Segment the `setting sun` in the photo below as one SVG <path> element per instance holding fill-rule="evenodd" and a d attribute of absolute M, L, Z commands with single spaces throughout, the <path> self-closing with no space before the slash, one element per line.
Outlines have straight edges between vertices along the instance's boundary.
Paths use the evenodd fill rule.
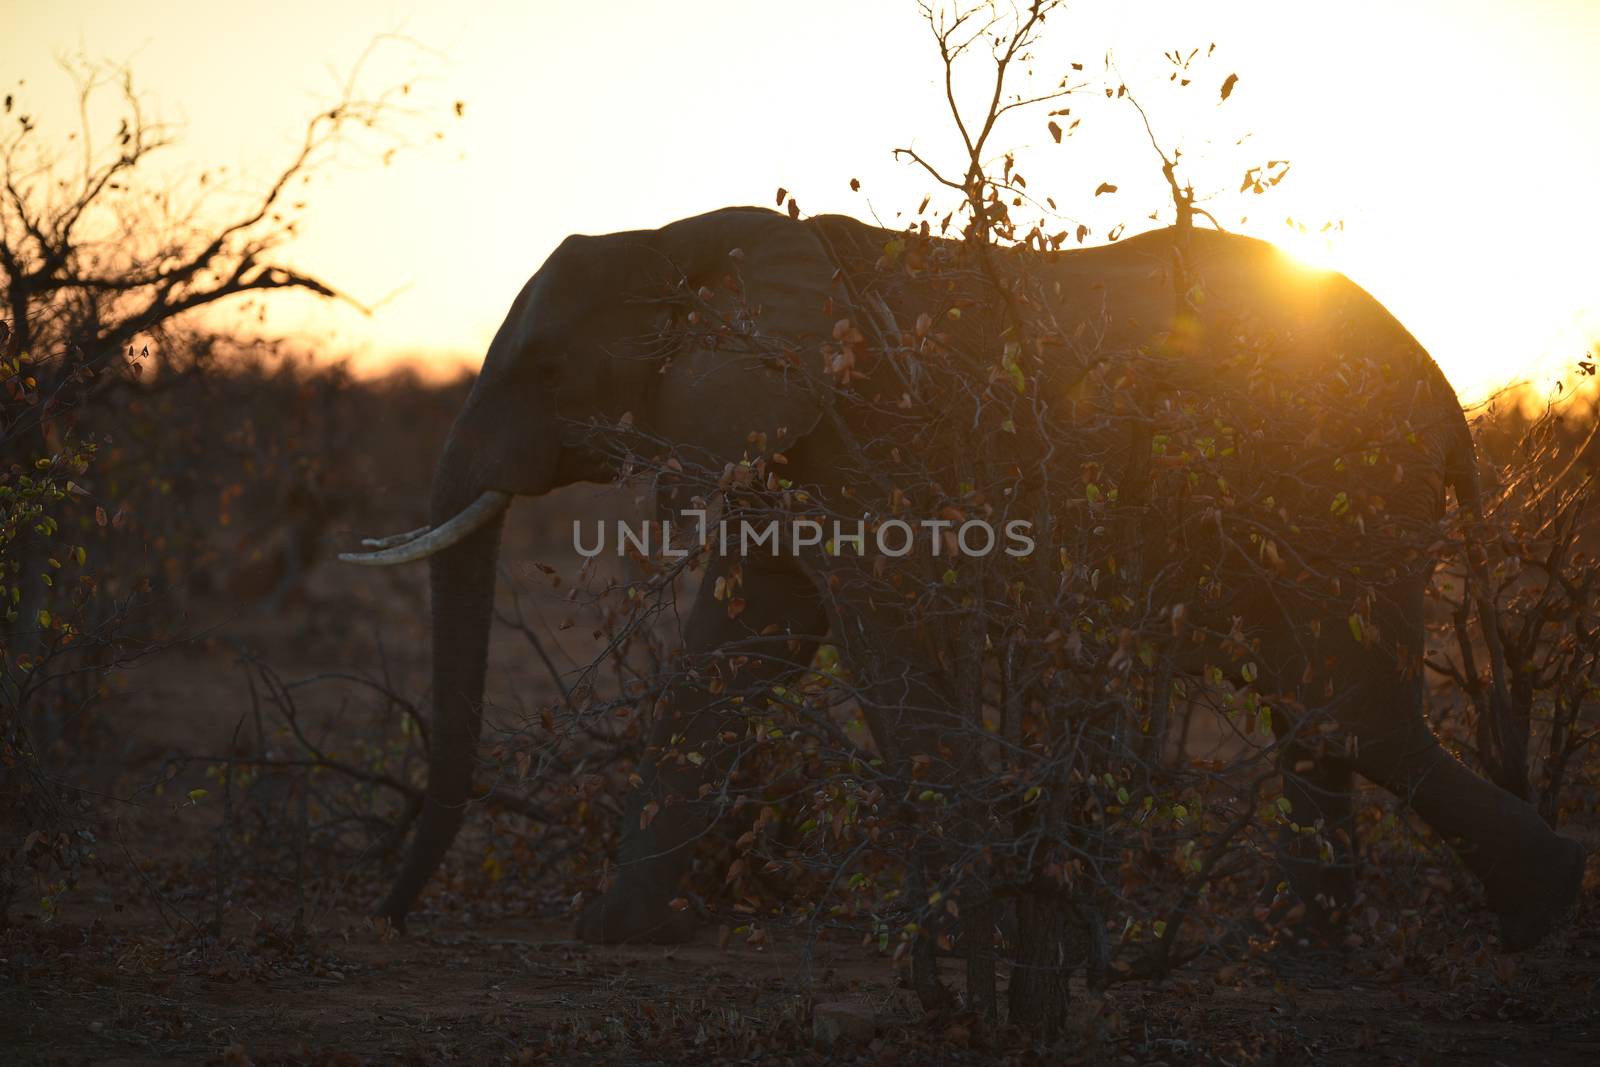
<path fill-rule="evenodd" d="M 1349 267 L 1344 261 L 1333 237 L 1324 232 L 1312 231 L 1301 232 L 1298 228 L 1286 226 L 1273 241 L 1297 262 L 1314 269 L 1338 271 L 1349 274 Z"/>

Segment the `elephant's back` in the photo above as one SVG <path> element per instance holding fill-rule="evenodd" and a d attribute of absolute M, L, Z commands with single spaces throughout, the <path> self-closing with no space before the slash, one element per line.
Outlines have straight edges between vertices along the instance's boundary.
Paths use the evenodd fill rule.
<path fill-rule="evenodd" d="M 1304 265 L 1266 240 L 1196 228 L 1184 239 L 1170 226 L 1097 248 L 1056 253 L 1046 259 L 1042 272 L 1083 319 L 1102 318 L 1106 347 L 1147 345 L 1152 337 L 1169 329 L 1179 301 L 1196 312 L 1206 333 L 1190 349 L 1196 356 L 1225 361 L 1250 333 L 1268 335 L 1279 345 L 1276 357 L 1305 373 L 1324 373 L 1330 360 L 1349 348 L 1378 352 L 1397 362 L 1395 372 L 1444 383 L 1444 378 L 1421 345 L 1380 302 L 1341 273 Z"/>
<path fill-rule="evenodd" d="M 1121 425 L 1137 407 L 1150 411 L 1164 460 L 1180 473 L 1198 471 L 1202 495 L 1243 518 L 1242 530 L 1273 531 L 1280 544 L 1299 544 L 1323 557 L 1384 560 L 1383 571 L 1403 567 L 1436 538 L 1445 482 L 1457 479 L 1462 456 L 1471 456 L 1470 436 L 1454 391 L 1423 347 L 1376 299 L 1339 273 L 1304 267 L 1267 242 L 1210 231 L 1195 231 L 1185 243 L 1169 228 L 1102 248 L 1061 254 L 1046 267 L 1050 289 L 1061 294 L 1060 322 L 1066 335 L 1059 394 L 1072 398 L 1069 426 Z M 1115 445 L 1125 431 L 1105 435 Z"/>
<path fill-rule="evenodd" d="M 1356 518 L 1364 508 L 1371 520 L 1350 524 L 1357 535 L 1388 524 L 1388 517 L 1425 525 L 1437 520 L 1447 473 L 1470 451 L 1470 439 L 1455 393 L 1426 351 L 1381 303 L 1342 274 L 1302 265 L 1268 242 L 1202 228 L 1186 235 L 1167 227 L 1092 249 L 1037 254 L 1023 249 L 993 250 L 1032 321 L 1041 387 L 1072 432 L 1124 423 L 1130 404 L 1164 404 L 1197 452 L 1234 442 L 1228 477 L 1239 489 L 1253 482 L 1262 496 L 1325 513 L 1342 492 Z M 838 216 L 812 220 L 852 284 L 872 289 L 905 324 L 960 289 L 974 301 L 948 338 L 980 360 L 998 359 L 1007 325 L 991 286 L 959 243 L 881 229 Z M 1112 458 L 1128 435 L 1113 431 L 1097 446 Z M 1193 314 L 1177 329 L 1179 307 Z"/>

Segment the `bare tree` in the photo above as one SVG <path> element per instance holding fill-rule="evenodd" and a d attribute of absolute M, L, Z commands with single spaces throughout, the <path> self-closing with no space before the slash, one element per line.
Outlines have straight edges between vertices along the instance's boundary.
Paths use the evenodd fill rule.
<path fill-rule="evenodd" d="M 1457 534 L 1488 549 L 1483 555 L 1463 553 L 1440 571 L 1433 590 L 1442 609 L 1440 650 L 1428 659 L 1428 666 L 1465 696 L 1470 712 L 1470 753 L 1494 781 L 1515 795 L 1536 802 L 1545 821 L 1555 826 L 1569 772 L 1600 736 L 1592 724 L 1600 682 L 1600 624 L 1593 609 L 1600 582 L 1594 484 L 1595 442 L 1600 428 L 1588 390 L 1551 396 L 1532 419 L 1522 415 L 1523 395 L 1513 392 L 1497 411 L 1490 408 L 1476 424 L 1485 455 L 1499 457 L 1497 476 L 1475 515 Z"/>
<path fill-rule="evenodd" d="M 29 729 L 50 718 L 33 713 L 57 705 L 79 713 L 95 699 L 103 673 L 153 650 L 160 642 L 133 628 L 149 583 L 116 555 L 118 536 L 128 524 L 122 502 L 96 493 L 96 476 L 107 467 L 99 445 L 119 415 L 112 400 L 121 387 L 151 388 L 147 364 L 160 369 L 216 349 L 207 343 L 185 346 L 188 314 L 226 299 L 291 289 L 356 303 L 328 282 L 281 259 L 284 246 L 295 233 L 301 185 L 359 130 L 393 141 L 403 85 L 369 97 L 360 88 L 362 57 L 333 105 L 313 115 L 288 163 L 244 200 L 210 173 L 173 186 L 151 164 L 177 140 L 174 129 L 150 118 L 127 67 L 78 60 L 65 65 L 75 85 L 79 128 L 60 135 L 42 129 L 10 93 L 3 100 L 5 130 L 0 135 L 0 451 L 0 740 L 7 749 L 3 808 L 22 817 L 25 831 L 48 830 L 58 815 L 58 785 L 36 762 L 46 747 Z M 34 843 L 70 867 L 71 837 L 47 832 Z M 104 128 L 96 116 L 107 99 L 114 105 L 115 129 Z"/>
<path fill-rule="evenodd" d="M 359 95 L 354 74 L 340 100 L 308 121 L 299 150 L 250 203 L 215 208 L 218 197 L 206 195 L 218 181 L 207 173 L 196 178 L 197 195 L 184 198 L 148 179 L 151 158 L 176 143 L 173 129 L 148 117 L 129 70 L 80 62 L 68 68 L 75 81 L 82 124 L 74 134 L 82 156 L 42 143 L 38 125 L 26 115 L 15 114 L 13 128 L 0 142 L 5 194 L 0 199 L 0 269 L 4 269 L 4 302 L 12 323 L 14 351 L 34 354 L 69 345 L 88 357 L 124 346 L 186 312 L 238 295 L 280 289 L 298 289 L 355 302 L 321 279 L 276 260 L 274 254 L 296 231 L 297 187 L 353 129 L 373 129 L 390 117 L 398 89 L 370 98 Z M 90 124 L 91 105 L 108 92 L 116 92 L 121 114 L 118 128 L 106 138 Z M 6 112 L 15 111 L 14 100 L 6 97 Z"/>

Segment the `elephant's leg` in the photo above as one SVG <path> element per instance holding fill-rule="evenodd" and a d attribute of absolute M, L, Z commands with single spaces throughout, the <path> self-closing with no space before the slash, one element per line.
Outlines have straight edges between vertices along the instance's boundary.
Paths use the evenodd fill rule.
<path fill-rule="evenodd" d="M 1394 707 L 1399 723 L 1386 732 L 1361 731 L 1356 766 L 1361 773 L 1402 798 L 1457 850 L 1464 862 L 1483 883 L 1489 906 L 1500 917 L 1502 941 L 1509 950 L 1531 947 L 1548 934 L 1561 914 L 1577 899 L 1586 858 L 1581 844 L 1552 832 L 1533 807 L 1470 771 L 1440 746 L 1412 704 Z"/>
<path fill-rule="evenodd" d="M 1581 885 L 1585 856 L 1581 844 L 1552 832 L 1533 807 L 1472 772 L 1442 748 L 1422 717 L 1420 671 L 1405 671 L 1391 653 L 1349 645 L 1341 658 L 1355 669 L 1348 704 L 1337 713 L 1351 740 L 1355 770 L 1403 799 L 1453 847 L 1484 886 L 1490 908 L 1500 917 L 1503 944 L 1512 949 L 1530 947 L 1549 933 L 1558 917 L 1574 902 Z M 1420 584 L 1395 591 L 1380 604 L 1380 632 L 1420 648 L 1422 632 L 1422 592 Z"/>
<path fill-rule="evenodd" d="M 607 893 L 581 916 L 577 933 L 586 941 L 606 943 L 685 940 L 693 930 L 691 921 L 668 907 L 692 859 L 694 845 L 711 821 L 706 804 L 699 800 L 700 787 L 726 769 L 716 755 L 717 735 L 726 727 L 743 733 L 743 723 L 729 723 L 730 699 L 809 665 L 826 624 L 814 585 L 801 571 L 783 559 L 755 555 L 739 561 L 718 560 L 707 571 L 684 628 L 684 666 L 706 668 L 714 655 L 721 670 L 732 671 L 731 658 L 749 657 L 724 679 L 727 689 L 713 696 L 705 681 L 675 680 L 640 771 L 641 784 L 630 793 L 625 804 L 617 879 Z M 743 611 L 730 619 L 728 604 L 712 595 L 718 579 L 727 576 L 736 561 L 741 570 Z M 704 746 L 706 758 L 698 764 L 686 757 Z"/>
<path fill-rule="evenodd" d="M 1348 760 L 1320 749 L 1318 742 L 1295 739 L 1285 744 L 1279 756 L 1284 796 L 1289 802 L 1292 825 L 1286 829 L 1284 867 L 1293 890 L 1315 917 L 1329 920 L 1353 901 L 1355 886 L 1355 827 L 1351 794 L 1353 770 Z M 1324 852 L 1324 840 L 1332 855 Z M 1318 826 L 1321 832 L 1306 832 Z"/>

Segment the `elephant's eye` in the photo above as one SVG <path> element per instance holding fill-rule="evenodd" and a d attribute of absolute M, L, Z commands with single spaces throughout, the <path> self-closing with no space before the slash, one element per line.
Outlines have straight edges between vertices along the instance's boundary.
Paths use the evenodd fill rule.
<path fill-rule="evenodd" d="M 537 384 L 542 387 L 551 388 L 558 386 L 564 378 L 564 367 L 558 363 L 545 363 L 536 367 L 534 374 Z"/>

